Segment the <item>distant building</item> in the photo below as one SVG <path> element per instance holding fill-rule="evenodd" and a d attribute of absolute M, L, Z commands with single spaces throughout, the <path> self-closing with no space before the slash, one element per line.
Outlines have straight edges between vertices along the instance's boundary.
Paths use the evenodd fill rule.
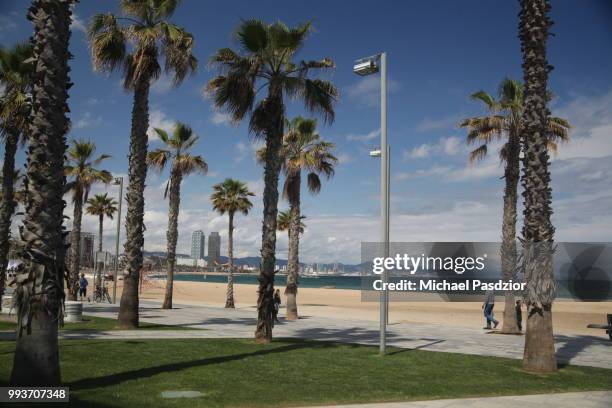
<path fill-rule="evenodd" d="M 80 237 L 80 254 L 79 263 L 80 267 L 94 267 L 94 243 L 95 237 L 93 233 L 85 232 L 81 232 Z M 71 258 L 72 250 L 70 247 L 66 253 L 66 260 L 68 263 Z M 70 243 L 70 237 L 73 235 L 71 230 L 67 236 L 68 243 Z"/>
<path fill-rule="evenodd" d="M 191 258 L 196 260 L 205 258 L 205 236 L 204 232 L 200 230 L 197 230 L 192 232 L 191 253 Z"/>
<path fill-rule="evenodd" d="M 214 270 L 216 267 L 216 263 L 220 263 L 221 249 L 221 241 L 220 236 L 218 232 L 211 232 L 209 236 L 208 243 L 208 261 L 209 269 Z"/>

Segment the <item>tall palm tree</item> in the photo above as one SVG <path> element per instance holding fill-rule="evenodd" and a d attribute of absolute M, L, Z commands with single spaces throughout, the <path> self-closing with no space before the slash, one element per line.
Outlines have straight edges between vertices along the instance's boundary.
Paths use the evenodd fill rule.
<path fill-rule="evenodd" d="M 192 53 L 194 42 L 191 34 L 169 21 L 179 3 L 179 0 L 154 1 L 148 0 L 122 0 L 120 4 L 124 17 L 117 17 L 110 13 L 94 15 L 88 31 L 92 52 L 92 58 L 95 69 L 102 71 L 113 71 L 118 68 L 124 68 L 124 87 L 134 93 L 130 142 L 126 226 L 127 237 L 125 247 L 127 266 L 118 319 L 121 328 L 134 328 L 138 326 L 138 283 L 143 260 L 142 250 L 144 243 L 144 192 L 147 167 L 146 163 L 148 144 L 147 136 L 148 122 L 148 103 L 150 86 L 160 75 L 162 70 L 161 59 L 164 60 L 164 72 L 173 75 L 174 85 L 180 84 L 186 76 L 197 68 L 197 61 Z M 128 42 L 132 47 L 128 53 Z M 127 25 L 120 25 L 121 20 Z"/>
<path fill-rule="evenodd" d="M 0 204 L 0 305 L 2 300 L 8 258 L 11 221 L 15 208 L 14 186 L 15 182 L 15 156 L 19 141 L 25 142 L 28 133 L 29 117 L 31 105 L 32 77 L 34 65 L 29 60 L 32 56 L 32 47 L 28 44 L 17 44 L 11 49 L 0 48 L 0 86 L 4 89 L 0 98 L 0 136 L 4 144 L 4 156 L 2 172 L 2 198 Z"/>
<path fill-rule="evenodd" d="M 299 279 L 299 232 L 301 220 L 300 208 L 301 196 L 301 172 L 306 170 L 308 189 L 313 194 L 317 194 L 321 188 L 320 174 L 330 178 L 334 173 L 334 167 L 338 159 L 331 153 L 336 145 L 321 140 L 319 134 L 316 130 L 317 121 L 313 119 L 306 119 L 299 116 L 290 121 L 286 121 L 287 132 L 284 137 L 280 155 L 282 162 L 282 168 L 286 176 L 283 191 L 283 197 L 289 201 L 291 214 L 289 232 L 288 272 L 285 293 L 287 298 L 286 315 L 287 320 L 298 320 L 297 301 L 296 301 Z M 260 159 L 265 157 L 265 146 L 257 152 Z"/>
<path fill-rule="evenodd" d="M 314 70 L 334 68 L 334 63 L 329 59 L 293 62 L 295 55 L 302 47 L 311 29 L 310 22 L 290 28 L 280 22 L 268 24 L 258 20 L 246 20 L 239 25 L 236 34 L 241 50 L 237 52 L 228 48 L 219 49 L 211 58 L 211 63 L 220 69 L 220 75 L 210 81 L 207 88 L 217 107 L 226 109 L 237 123 L 250 113 L 250 132 L 256 136 L 265 138 L 266 153 L 264 171 L 263 215 L 261 261 L 258 295 L 258 320 L 255 335 L 257 341 L 266 343 L 272 340 L 274 279 L 276 238 L 276 223 L 278 199 L 278 181 L 281 165 L 279 156 L 284 132 L 285 106 L 286 97 L 301 99 L 309 111 L 321 113 L 326 123 L 334 120 L 334 105 L 338 92 L 331 82 L 309 78 L 309 73 Z M 265 97 L 257 98 L 258 91 L 265 88 L 267 92 Z"/>
<path fill-rule="evenodd" d="M 246 216 L 253 205 L 248 197 L 256 195 L 250 191 L 244 182 L 229 178 L 213 186 L 214 193 L 210 196 L 214 209 L 222 215 L 228 213 L 229 220 L 228 233 L 228 252 L 229 266 L 228 281 L 226 295 L 226 308 L 234 308 L 233 279 L 234 281 L 233 250 L 233 241 L 234 219 L 235 213 L 239 212 Z"/>
<path fill-rule="evenodd" d="M 166 147 L 157 149 L 148 154 L 147 161 L 149 165 L 161 171 L 169 161 L 171 167 L 170 178 L 166 186 L 165 197 L 169 196 L 169 221 L 167 233 L 167 280 L 164 300 L 162 308 L 167 309 L 172 309 L 173 281 L 176 258 L 176 248 L 178 236 L 178 221 L 180 201 L 180 187 L 183 177 L 197 171 L 206 174 L 208 167 L 201 155 L 194 156 L 188 151 L 199 139 L 187 125 L 177 122 L 170 137 L 164 129 L 154 128 L 157 134 Z"/>
<path fill-rule="evenodd" d="M 106 217 L 112 220 L 114 215 L 117 210 L 117 202 L 111 197 L 109 197 L 107 193 L 95 195 L 87 201 L 86 213 L 90 215 L 99 216 L 99 226 L 98 249 L 100 253 L 103 251 L 103 226 L 104 218 Z M 99 269 L 96 280 L 96 285 L 101 285 L 102 268 L 97 268 Z"/>
<path fill-rule="evenodd" d="M 467 143 L 480 145 L 471 151 L 469 157 L 471 162 L 483 159 L 487 155 L 488 147 L 491 142 L 503 139 L 504 142 L 499 152 L 500 159 L 505 166 L 504 176 L 505 184 L 503 203 L 502 236 L 501 254 L 502 266 L 502 278 L 507 280 L 516 278 L 517 266 L 516 225 L 520 158 L 519 158 L 523 125 L 524 95 L 523 85 L 517 81 L 505 78 L 500 84 L 498 91 L 498 100 L 483 90 L 470 95 L 472 99 L 483 103 L 488 112 L 487 116 L 464 119 L 458 126 L 468 128 Z M 557 152 L 558 142 L 568 142 L 570 125 L 564 118 L 552 117 L 548 120 L 548 131 L 547 144 L 550 151 Z M 514 293 L 506 291 L 504 314 L 502 329 L 502 333 L 519 333 L 516 319 Z"/>
<path fill-rule="evenodd" d="M 290 210 L 280 211 L 277 218 L 277 231 L 287 231 L 288 235 L 288 243 L 291 242 L 291 234 L 292 214 Z M 300 224 L 299 233 L 302 234 L 304 233 L 306 227 L 302 220 L 306 218 L 305 216 L 301 215 L 300 218 Z"/>
<path fill-rule="evenodd" d="M 34 79 L 37 86 L 32 89 L 32 103 L 27 160 L 26 202 L 21 230 L 20 252 L 24 263 L 15 280 L 14 302 L 18 318 L 17 340 L 11 377 L 11 385 L 36 386 L 57 386 L 61 383 L 58 346 L 58 320 L 61 320 L 64 295 L 63 278 L 65 269 L 64 260 L 66 248 L 64 242 L 63 213 L 65 205 L 63 198 L 65 184 L 64 167 L 64 156 L 66 148 L 65 135 L 69 127 L 67 98 L 70 85 L 68 61 L 72 0 L 35 0 L 29 10 L 28 17 L 34 26 L 33 39 Z"/>
<path fill-rule="evenodd" d="M 524 153 L 521 183 L 524 189 L 524 223 L 522 231 L 523 252 L 524 256 L 523 265 L 526 283 L 525 298 L 528 310 L 523 365 L 525 369 L 532 371 L 551 372 L 557 369 L 554 344 L 552 320 L 552 306 L 556 291 L 552 259 L 554 236 L 554 227 L 551 221 L 551 213 L 552 190 L 550 185 L 549 156 L 547 148 L 550 112 L 547 106 L 549 99 L 547 85 L 548 73 L 552 68 L 547 62 L 546 48 L 549 31 L 552 21 L 549 16 L 550 4 L 548 0 L 520 0 L 521 10 L 519 14 L 519 36 L 521 43 L 523 73 L 525 88 L 523 119 L 523 149 Z"/>
<path fill-rule="evenodd" d="M 73 210 L 73 219 L 70 237 L 71 244 L 70 249 L 70 265 L 68 279 L 68 292 L 69 300 L 77 300 L 80 265 L 81 226 L 83 209 L 83 203 L 87 201 L 90 190 L 93 184 L 100 183 L 108 184 L 112 179 L 111 173 L 105 170 L 100 170 L 96 168 L 100 163 L 111 156 L 104 154 L 94 158 L 96 147 L 93 142 L 81 140 L 73 140 L 71 145 L 67 151 L 66 159 L 65 174 L 70 180 L 67 185 L 67 190 L 72 192 Z"/>

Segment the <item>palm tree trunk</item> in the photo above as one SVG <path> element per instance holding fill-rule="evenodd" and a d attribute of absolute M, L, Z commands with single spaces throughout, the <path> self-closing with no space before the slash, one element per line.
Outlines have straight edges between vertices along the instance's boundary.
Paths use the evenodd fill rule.
<path fill-rule="evenodd" d="M 180 191 L 181 175 L 178 169 L 173 169 L 171 173 L 169 192 L 169 222 L 167 234 L 167 277 L 164 301 L 162 307 L 164 309 L 171 309 L 172 305 L 174 272 L 176 260 L 176 249 L 178 234 L 178 221 L 180 201 Z"/>
<path fill-rule="evenodd" d="M 233 230 L 234 228 L 233 223 L 234 213 L 229 211 L 229 218 L 228 241 L 228 250 L 229 266 L 228 281 L 226 295 L 226 303 L 225 308 L 234 308 L 234 298 L 233 283 L 234 279 L 233 268 Z"/>
<path fill-rule="evenodd" d="M 100 213 L 99 218 L 99 229 L 98 248 L 98 252 L 102 254 L 103 248 L 103 243 L 102 245 L 103 237 L 103 227 L 104 215 Z M 96 260 L 96 266 L 98 269 L 96 285 L 101 286 L 102 284 L 103 263 L 98 263 Z"/>
<path fill-rule="evenodd" d="M 10 129 L 6 132 L 5 141 L 5 148 L 3 168 L 2 201 L 0 205 L 0 306 L 2 303 L 2 298 L 4 291 L 4 285 L 6 277 L 6 271 L 8 264 L 8 256 L 10 247 L 9 243 L 11 226 L 11 221 L 15 207 L 14 187 L 15 163 L 15 155 L 17 150 L 18 138 L 18 133 L 14 129 Z"/>
<path fill-rule="evenodd" d="M 524 132 L 524 148 L 523 171 L 521 181 L 524 188 L 524 224 L 522 233 L 523 237 L 524 267 L 526 286 L 525 298 L 528 309 L 523 367 L 528 371 L 549 372 L 557 370 L 555 354 L 551 311 L 555 293 L 552 257 L 553 250 L 554 228 L 551 222 L 551 210 L 552 191 L 550 186 L 549 157 L 547 146 L 548 119 L 550 115 L 547 105 L 548 98 L 547 85 L 548 73 L 552 68 L 548 63 L 546 55 L 546 45 L 549 27 L 553 24 L 548 16 L 550 5 L 548 0 L 521 0 L 521 7 L 519 29 L 523 59 L 523 68 L 525 88 L 525 104 L 523 116 Z"/>
<path fill-rule="evenodd" d="M 62 318 L 64 262 L 65 249 L 63 221 L 65 176 L 64 177 L 65 134 L 69 128 L 67 99 L 70 82 L 68 76 L 69 44 L 72 1 L 35 0 L 30 8 L 28 18 L 35 24 L 33 37 L 35 68 L 35 84 L 33 92 L 32 120 L 28 153 L 27 184 L 27 196 L 20 243 L 24 265 L 19 272 L 14 301 L 17 308 L 18 324 L 16 346 L 10 384 L 17 386 L 55 386 L 61 383 L 58 344 L 58 321 Z"/>
<path fill-rule="evenodd" d="M 68 299 L 72 301 L 78 300 L 77 299 L 79 284 L 80 257 L 82 212 L 83 196 L 83 191 L 78 187 L 74 194 L 73 207 L 73 221 L 71 234 L 70 269 L 68 284 Z"/>
<path fill-rule="evenodd" d="M 132 126 L 130 140 L 129 171 L 128 178 L 129 183 L 126 196 L 127 205 L 126 228 L 126 242 L 124 246 L 127 263 L 127 272 L 124 276 L 124 285 L 121 298 L 118 320 L 120 328 L 137 328 L 139 321 L 138 309 L 139 305 L 138 290 L 140 273 L 142 268 L 143 260 L 142 248 L 144 243 L 143 231 L 144 227 L 144 192 L 147 169 L 146 159 L 148 146 L 147 130 L 148 126 L 148 110 L 149 78 L 145 78 L 135 85 L 132 115 Z"/>
<path fill-rule="evenodd" d="M 261 264 L 260 269 L 257 306 L 258 310 L 258 319 L 255 334 L 256 341 L 262 343 L 269 343 L 272 339 L 272 330 L 274 311 L 274 287 L 275 265 L 276 231 L 278 196 L 278 182 L 281 165 L 279 154 L 282 142 L 284 123 L 284 109 L 281 90 L 278 84 L 271 83 L 269 92 L 265 107 L 267 117 L 272 118 L 265 135 L 266 145 L 264 176 L 264 185 L 263 200 L 264 208 L 262 234 Z"/>
<path fill-rule="evenodd" d="M 505 172 L 505 185 L 503 215 L 502 232 L 501 258 L 502 264 L 502 279 L 507 280 L 516 278 L 517 259 L 516 236 L 517 200 L 517 193 L 519 177 L 519 164 L 520 140 L 518 130 L 511 132 L 507 145 L 507 154 Z M 502 329 L 502 333 L 511 334 L 520 333 L 518 326 L 515 309 L 515 299 L 514 292 L 510 291 L 506 291 Z"/>
<path fill-rule="evenodd" d="M 291 218 L 289 228 L 288 259 L 288 270 L 286 287 L 285 291 L 286 297 L 286 316 L 287 320 L 298 320 L 297 297 L 299 273 L 299 240 L 301 216 L 300 211 L 300 201 L 301 173 L 290 175 L 292 179 L 290 182 L 291 186 L 291 192 L 289 197 L 290 203 L 290 210 Z"/>

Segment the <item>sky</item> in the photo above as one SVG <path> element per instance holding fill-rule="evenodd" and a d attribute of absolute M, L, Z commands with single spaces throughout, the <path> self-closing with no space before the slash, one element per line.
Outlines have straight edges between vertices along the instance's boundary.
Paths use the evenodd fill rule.
<path fill-rule="evenodd" d="M 244 180 L 256 195 L 251 213 L 235 219 L 235 256 L 257 256 L 260 252 L 263 184 L 261 167 L 255 162 L 253 152 L 258 146 L 244 124 L 233 125 L 223 111 L 216 111 L 202 89 L 216 73 L 207 62 L 216 49 L 237 46 L 233 33 L 242 19 L 257 18 L 269 22 L 279 20 L 291 25 L 311 20 L 315 29 L 295 59 L 333 58 L 337 68 L 323 75 L 340 89 L 334 124 L 318 123 L 322 139 L 335 143 L 339 162 L 333 179 L 323 181 L 322 191 L 314 197 L 304 190 L 302 204 L 307 229 L 300 241 L 300 261 L 359 263 L 361 241 L 378 241 L 380 233 L 379 202 L 380 162 L 367 153 L 379 143 L 379 76 L 358 77 L 351 70 L 355 59 L 385 51 L 388 55 L 388 135 L 391 148 L 391 241 L 415 242 L 446 241 L 500 241 L 504 173 L 494 149 L 485 160 L 471 166 L 467 159 L 466 132 L 456 125 L 463 118 L 484 114 L 484 108 L 468 96 L 479 89 L 495 94 L 502 78 L 522 79 L 520 45 L 517 35 L 518 1 L 462 0 L 347 2 L 322 1 L 294 2 L 266 0 L 229 2 L 184 0 L 171 20 L 193 34 L 200 70 L 175 89 L 166 75 L 153 84 L 150 97 L 150 125 L 170 130 L 175 120 L 189 124 L 200 138 L 192 153 L 203 155 L 209 166 L 208 175 L 191 175 L 183 181 L 177 252 L 188 254 L 192 230 L 220 231 L 223 255 L 227 249 L 227 217 L 214 212 L 210 203 L 211 187 L 228 177 Z M 557 241 L 609 241 L 612 222 L 612 4 L 609 0 L 552 0 L 551 16 L 555 23 L 547 54 L 553 67 L 548 85 L 556 96 L 551 103 L 551 112 L 572 122 L 571 143 L 560 146 L 558 155 L 552 158 L 553 216 Z M 117 175 L 127 176 L 130 121 L 133 95 L 122 90 L 121 74 L 104 75 L 93 71 L 85 31 L 90 18 L 98 12 L 118 12 L 118 1 L 87 0 L 76 4 L 72 26 L 70 112 L 72 126 L 68 138 L 95 141 L 99 152 L 113 155 L 102 166 Z M 168 203 L 162 196 L 169 172 L 147 172 L 145 250 L 165 251 Z M 33 28 L 25 17 L 28 1 L 2 0 L 0 7 L 0 44 L 5 47 L 27 39 Z M 105 221 L 104 248 L 114 248 L 116 219 Z M 287 234 L 278 233 L 277 257 L 286 258 Z M 298 100 L 288 104 L 288 116 L 308 115 Z M 83 231 L 97 232 L 97 218 L 83 216 Z M 93 191 L 117 195 L 117 186 L 96 186 Z M 162 146 L 150 130 L 149 145 L 151 150 Z M 19 167 L 24 165 L 24 151 L 18 153 Z M 73 216 L 69 196 L 66 215 Z M 287 209 L 288 203 L 280 200 L 279 209 Z"/>

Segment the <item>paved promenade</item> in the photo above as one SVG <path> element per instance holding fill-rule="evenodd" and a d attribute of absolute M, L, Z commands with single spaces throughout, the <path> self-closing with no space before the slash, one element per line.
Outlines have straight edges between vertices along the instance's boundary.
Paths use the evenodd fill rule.
<path fill-rule="evenodd" d="M 159 303 L 146 301 L 141 303 L 141 320 L 152 323 L 182 325 L 205 330 L 172 331 L 158 330 L 118 331 L 97 333 L 63 332 L 64 338 L 173 338 L 252 338 L 256 321 L 256 312 L 254 308 L 247 308 L 232 310 L 222 308 L 176 304 L 174 310 L 162 310 Z M 458 353 L 495 356 L 522 359 L 524 336 L 502 335 L 480 329 L 472 329 L 415 323 L 413 324 L 389 324 L 388 329 L 388 344 L 396 347 Z M 374 345 L 378 344 L 378 323 L 359 319 L 349 315 L 345 320 L 303 316 L 298 322 L 288 322 L 283 319 L 275 326 L 274 333 L 275 337 L 291 337 Z M 577 335 L 579 336 L 557 335 L 556 340 L 557 357 L 560 363 L 601 367 L 612 369 L 612 342 L 603 337 Z M 117 314 L 117 306 L 106 304 L 85 305 L 85 314 L 114 318 Z"/>
<path fill-rule="evenodd" d="M 349 405 L 333 406 L 336 408 L 466 408 L 488 408 L 492 407 L 499 408 L 513 408 L 517 407 L 526 408 L 545 408 L 549 407 L 560 408 L 609 408 L 612 403 L 612 392 L 608 391 L 602 391 L 598 392 L 585 392 L 571 393 L 549 394 L 484 398 L 449 399 L 426 401 L 369 404 L 355 405 Z M 331 408 L 331 406 L 327 406 L 322 408 Z"/>

